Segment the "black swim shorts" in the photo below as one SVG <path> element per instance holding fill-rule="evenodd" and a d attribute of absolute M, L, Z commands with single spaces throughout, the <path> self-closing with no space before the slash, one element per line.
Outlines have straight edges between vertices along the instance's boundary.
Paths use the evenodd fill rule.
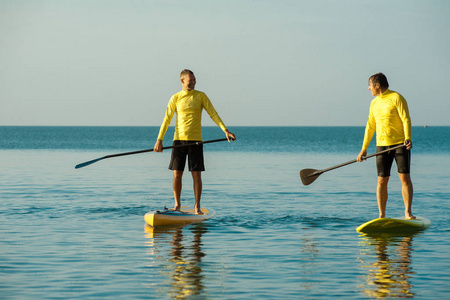
<path fill-rule="evenodd" d="M 405 146 L 400 148 L 396 149 L 376 156 L 376 161 L 378 176 L 381 177 L 389 177 L 392 164 L 394 159 L 395 159 L 397 165 L 398 173 L 402 173 L 409 174 L 410 172 L 410 167 L 411 155 L 410 150 L 407 150 Z M 377 146 L 377 152 L 378 152 L 397 146 L 396 144 L 391 146 Z"/>
<path fill-rule="evenodd" d="M 171 160 L 169 165 L 169 169 L 172 170 L 184 171 L 186 162 L 186 156 L 188 159 L 188 163 L 189 171 L 205 171 L 203 152 L 203 144 L 195 144 L 190 146 L 178 147 L 173 148 L 172 151 Z M 173 146 L 192 144 L 198 141 L 186 141 L 176 140 L 173 142 Z"/>

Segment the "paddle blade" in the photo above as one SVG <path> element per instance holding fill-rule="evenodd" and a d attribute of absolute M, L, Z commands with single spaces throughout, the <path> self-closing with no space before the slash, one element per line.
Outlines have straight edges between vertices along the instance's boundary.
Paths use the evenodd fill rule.
<path fill-rule="evenodd" d="M 82 163 L 79 164 L 75 166 L 75 169 L 77 169 L 90 165 L 103 159 L 105 158 L 103 157 L 101 158 L 100 158 L 89 161 Z"/>
<path fill-rule="evenodd" d="M 320 170 L 312 169 L 304 169 L 300 171 L 300 176 L 301 180 L 304 185 L 308 185 L 315 181 L 322 173 Z"/>

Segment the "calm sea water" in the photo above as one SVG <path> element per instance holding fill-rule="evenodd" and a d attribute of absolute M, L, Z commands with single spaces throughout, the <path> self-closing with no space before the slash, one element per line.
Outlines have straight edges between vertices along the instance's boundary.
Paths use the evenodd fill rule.
<path fill-rule="evenodd" d="M 145 225 L 143 217 L 147 211 L 172 205 L 171 173 L 167 168 L 171 152 L 142 154 L 104 160 L 85 168 L 74 170 L 76 164 L 109 154 L 152 148 L 158 131 L 157 127 L 0 127 L 0 299 L 328 299 L 332 298 L 353 299 L 398 298 L 441 299 L 450 297 L 450 221 L 448 215 L 450 204 L 450 127 L 413 127 L 412 177 L 415 189 L 413 212 L 432 220 L 432 228 L 414 235 L 363 236 L 354 231 L 357 226 L 378 216 L 375 194 L 376 176 L 374 160 L 347 166 L 325 173 L 308 187 L 301 184 L 298 172 L 304 168 L 324 169 L 353 159 L 359 153 L 364 127 L 232 127 L 238 138 L 233 144 L 223 142 L 205 145 L 206 170 L 203 174 L 204 188 L 202 205 L 216 210 L 217 216 L 203 223 L 179 228 L 153 229 Z M 403 216 L 403 206 L 398 177 L 392 176 L 387 216 Z M 185 173 L 182 205 L 193 205 L 192 179 Z M 220 128 L 205 128 L 204 140 L 223 138 Z M 170 145 L 170 134 L 164 145 Z"/>

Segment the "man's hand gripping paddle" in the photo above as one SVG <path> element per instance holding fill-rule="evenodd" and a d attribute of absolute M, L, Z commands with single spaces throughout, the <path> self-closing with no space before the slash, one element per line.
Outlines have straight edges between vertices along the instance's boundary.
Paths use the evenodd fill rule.
<path fill-rule="evenodd" d="M 320 170 L 312 169 L 304 169 L 300 171 L 300 176 L 301 180 L 304 185 L 308 185 L 312 183 L 322 174 L 328 171 L 336 169 L 356 162 L 358 161 L 356 159 L 351 161 L 334 166 L 327 169 Z M 402 144 L 373 154 L 362 157 L 364 160 L 371 157 L 384 153 L 400 148 L 404 147 L 406 145 Z"/>

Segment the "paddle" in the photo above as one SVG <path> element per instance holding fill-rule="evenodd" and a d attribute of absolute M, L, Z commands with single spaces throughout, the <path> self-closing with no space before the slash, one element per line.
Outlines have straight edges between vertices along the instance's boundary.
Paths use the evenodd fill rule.
<path fill-rule="evenodd" d="M 327 169 L 322 170 L 310 169 L 304 169 L 300 171 L 300 175 L 302 182 L 304 185 L 308 185 L 315 181 L 322 173 L 341 167 L 357 162 L 357 160 L 356 159 L 351 161 L 334 166 Z M 404 145 L 403 144 L 375 153 L 370 155 L 364 156 L 361 158 L 365 159 L 393 150 L 404 147 Z"/>
<path fill-rule="evenodd" d="M 92 160 L 82 163 L 79 164 L 75 166 L 75 170 L 92 164 L 104 159 L 122 156 L 137 154 L 154 151 L 154 149 L 145 149 L 147 150 L 142 150 L 130 152 L 121 153 L 109 155 Z M 181 147 L 211 143 L 223 141 L 227 141 L 228 139 L 226 138 L 222 138 L 224 139 L 219 139 L 200 142 L 195 142 L 187 144 L 181 145 L 171 146 L 161 148 L 164 150 Z"/>

